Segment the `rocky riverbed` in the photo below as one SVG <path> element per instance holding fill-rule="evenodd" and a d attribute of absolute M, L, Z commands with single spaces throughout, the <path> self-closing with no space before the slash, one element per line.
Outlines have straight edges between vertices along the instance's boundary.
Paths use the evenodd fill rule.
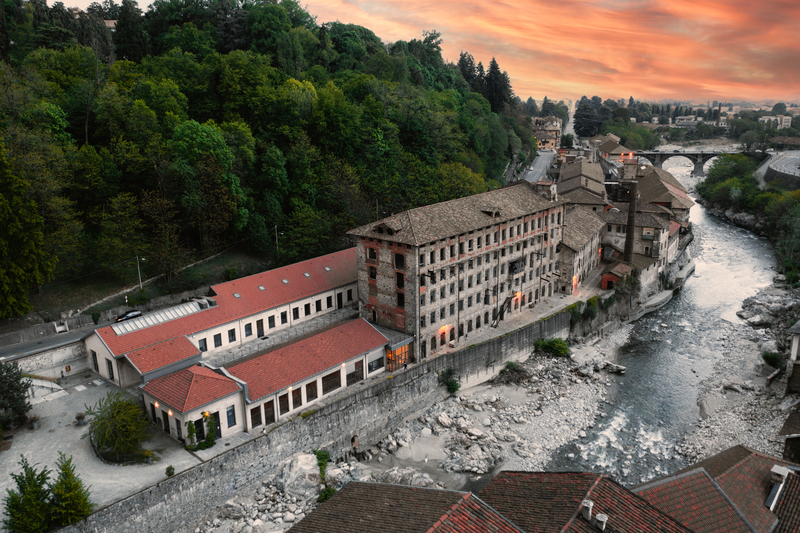
<path fill-rule="evenodd" d="M 737 315 L 744 320 L 745 324 L 732 324 L 719 334 L 723 344 L 723 355 L 715 365 L 713 374 L 703 382 L 703 394 L 700 399 L 701 414 L 704 418 L 693 431 L 686 435 L 676 449 L 692 463 L 738 443 L 769 454 L 781 456 L 784 442 L 776 437 L 791 407 L 797 404 L 800 400 L 792 396 L 784 397 L 785 383 L 778 375 L 770 385 L 766 379 L 776 371 L 762 360 L 762 353 L 780 353 L 784 360 L 788 355 L 790 340 L 785 330 L 800 318 L 800 294 L 786 286 L 781 276 L 776 276 L 776 283 L 744 301 Z"/>

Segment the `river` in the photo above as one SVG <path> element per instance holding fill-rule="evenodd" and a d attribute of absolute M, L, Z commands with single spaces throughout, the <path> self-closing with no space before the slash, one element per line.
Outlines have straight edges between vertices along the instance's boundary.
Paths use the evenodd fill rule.
<path fill-rule="evenodd" d="M 702 206 L 696 205 L 690 210 L 695 240 L 688 246 L 696 265 L 696 274 L 688 279 L 680 295 L 660 310 L 626 327 L 626 341 L 619 347 L 616 355 L 619 363 L 627 367 L 626 374 L 615 379 L 609 391 L 609 403 L 603 407 L 604 416 L 589 431 L 586 439 L 563 446 L 556 451 L 546 470 L 593 471 L 609 474 L 624 485 L 635 485 L 684 467 L 686 461 L 673 450 L 680 439 L 700 418 L 698 399 L 702 391 L 701 382 L 712 374 L 716 360 L 721 357 L 725 334 L 742 322 L 735 314 L 744 300 L 772 282 L 774 259 L 771 247 L 767 240 L 725 223 L 708 214 Z M 693 167 L 688 159 L 674 158 L 664 163 L 664 169 L 672 173 L 692 194 L 698 178 L 691 175 Z"/>

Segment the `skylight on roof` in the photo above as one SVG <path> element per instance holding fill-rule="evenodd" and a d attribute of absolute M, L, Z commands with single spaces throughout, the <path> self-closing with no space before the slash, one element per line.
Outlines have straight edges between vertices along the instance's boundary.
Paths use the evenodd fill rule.
<path fill-rule="evenodd" d="M 282 279 L 282 281 L 284 284 L 288 284 L 289 283 L 287 279 Z"/>
<path fill-rule="evenodd" d="M 238 299 L 239 298 L 241 297 L 239 293 L 234 293 L 233 296 Z"/>
<path fill-rule="evenodd" d="M 266 288 L 262 285 L 258 286 L 258 288 L 260 291 L 264 291 L 265 289 Z"/>
<path fill-rule="evenodd" d="M 330 267 L 325 266 L 324 269 L 327 271 L 331 271 Z"/>
<path fill-rule="evenodd" d="M 305 274 L 304 272 L 304 276 L 308 278 L 310 277 L 310 274 L 306 272 Z"/>

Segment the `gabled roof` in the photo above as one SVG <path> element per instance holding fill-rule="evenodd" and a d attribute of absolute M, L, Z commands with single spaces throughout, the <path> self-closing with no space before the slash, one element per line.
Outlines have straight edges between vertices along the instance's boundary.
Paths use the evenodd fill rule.
<path fill-rule="evenodd" d="M 201 332 L 217 326 L 342 286 L 357 282 L 356 247 L 345 250 L 221 284 L 211 287 L 218 305 L 201 311 L 152 326 L 119 335 L 109 325 L 95 331 L 114 355 L 118 356 L 180 336 Z"/>
<path fill-rule="evenodd" d="M 800 475 L 797 473 L 792 473 L 788 475 L 775 507 L 774 512 L 778 516 L 779 522 L 777 527 L 773 533 L 795 533 L 800 531 Z"/>
<path fill-rule="evenodd" d="M 200 354 L 199 350 L 185 337 L 181 336 L 125 354 L 125 356 L 137 370 L 140 374 L 144 374 Z"/>
<path fill-rule="evenodd" d="M 602 513 L 608 516 L 607 531 L 661 532 L 666 533 L 692 533 L 687 528 L 612 480 L 608 476 L 588 473 L 546 472 L 539 473 L 502 471 L 478 494 L 482 499 L 528 533 L 549 533 L 564 532 L 585 533 L 596 531 L 595 527 L 583 518 L 581 511 L 581 502 L 586 499 L 593 501 L 592 517 Z"/>
<path fill-rule="evenodd" d="M 237 382 L 206 367 L 199 365 L 195 365 L 149 381 L 142 387 L 143 391 L 174 410 L 184 414 L 239 391 L 241 387 Z"/>
<path fill-rule="evenodd" d="M 559 178 L 564 181 L 580 176 L 586 177 L 600 184 L 604 184 L 605 178 L 600 163 L 592 163 L 585 159 L 579 159 L 563 166 L 560 171 Z"/>
<path fill-rule="evenodd" d="M 631 150 L 623 146 L 612 140 L 607 140 L 598 147 L 599 152 L 604 153 L 611 155 L 617 155 L 631 152 Z"/>
<path fill-rule="evenodd" d="M 682 186 L 678 186 L 665 180 L 660 179 L 656 173 L 652 172 L 639 179 L 638 190 L 641 201 L 647 203 L 660 203 L 667 204 L 674 209 L 689 209 L 694 205 L 694 201 L 690 198 L 685 190 Z"/>
<path fill-rule="evenodd" d="M 566 200 L 569 204 L 592 205 L 598 204 L 601 205 L 605 205 L 606 203 L 603 197 L 588 190 L 581 188 L 577 188 L 562 194 L 564 200 Z"/>
<path fill-rule="evenodd" d="M 353 481 L 349 483 L 332 497 L 291 528 L 291 533 L 317 533 L 321 532 L 340 533 L 480 533 L 522 533 L 519 529 L 474 495 L 469 493 L 446 490 Z"/>
<path fill-rule="evenodd" d="M 348 235 L 372 238 L 410 245 L 421 245 L 457 235 L 483 229 L 544 210 L 563 205 L 564 201 L 549 201 L 526 181 L 520 180 L 504 188 L 413 209 L 392 216 L 377 222 L 365 225 L 350 231 Z M 391 223 L 400 229 L 391 235 L 377 232 L 381 224 Z M 488 205 L 492 210 L 486 211 Z"/>
<path fill-rule="evenodd" d="M 574 207 L 567 210 L 565 217 L 565 222 L 563 243 L 574 251 L 578 251 L 595 236 L 599 234 L 605 224 L 604 220 L 594 212 L 578 207 Z"/>
<path fill-rule="evenodd" d="M 769 533 L 779 518 L 764 505 L 772 489 L 771 468 L 776 465 L 787 467 L 800 468 L 800 466 L 776 457 L 769 456 L 739 445 L 724 451 L 683 470 L 679 473 L 700 467 L 704 468 L 739 510 L 757 533 Z"/>
<path fill-rule="evenodd" d="M 606 194 L 604 185 L 584 176 L 579 176 L 568 180 L 558 181 L 558 194 L 564 194 L 581 188 L 589 191 L 602 197 Z"/>
<path fill-rule="evenodd" d="M 309 378 L 334 368 L 350 360 L 387 344 L 389 340 L 362 318 L 358 318 L 278 349 L 263 354 L 226 369 L 232 376 L 247 382 L 249 399 L 255 401 Z"/>
<path fill-rule="evenodd" d="M 641 227 L 669 229 L 669 222 L 667 218 L 651 213 L 642 213 L 637 211 L 635 218 L 635 227 Z M 624 210 L 613 210 L 604 211 L 601 215 L 607 224 L 627 225 L 628 217 L 628 209 Z"/>
<path fill-rule="evenodd" d="M 699 468 L 689 472 L 672 476 L 635 488 L 634 492 L 684 525 L 697 533 L 755 533 L 753 529 L 730 500 L 704 469 Z"/>

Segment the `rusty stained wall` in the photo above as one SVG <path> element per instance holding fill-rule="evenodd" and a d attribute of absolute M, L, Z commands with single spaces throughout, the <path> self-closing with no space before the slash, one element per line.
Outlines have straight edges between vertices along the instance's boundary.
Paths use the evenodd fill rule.
<path fill-rule="evenodd" d="M 361 316 L 380 325 L 411 334 L 415 334 L 416 309 L 417 305 L 414 290 L 416 286 L 415 263 L 415 247 L 377 239 L 359 238 L 357 254 L 358 267 L 358 293 Z M 374 249 L 377 255 L 377 262 L 367 258 L 367 248 Z M 369 275 L 370 266 L 377 270 L 376 279 L 371 279 Z M 403 307 L 398 306 L 398 293 L 404 297 Z M 403 275 L 402 287 L 398 286 L 397 274 Z M 402 257 L 402 267 L 398 267 L 397 256 Z"/>

